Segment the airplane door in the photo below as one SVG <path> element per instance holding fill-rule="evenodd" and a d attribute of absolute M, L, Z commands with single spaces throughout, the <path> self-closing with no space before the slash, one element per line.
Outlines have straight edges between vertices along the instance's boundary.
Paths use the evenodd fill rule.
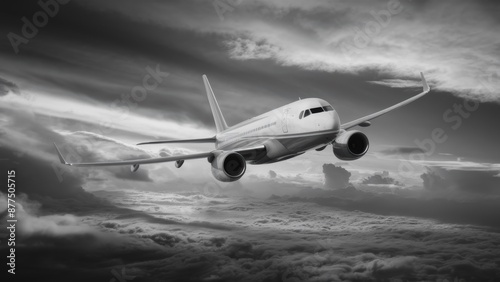
<path fill-rule="evenodd" d="M 288 115 L 290 108 L 286 108 L 288 109 L 284 109 L 283 113 L 282 124 L 282 129 L 283 133 L 288 133 Z"/>

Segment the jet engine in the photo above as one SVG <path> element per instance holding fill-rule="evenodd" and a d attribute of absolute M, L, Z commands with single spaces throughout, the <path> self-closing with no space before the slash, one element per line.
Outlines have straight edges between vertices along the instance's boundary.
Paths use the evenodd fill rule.
<path fill-rule="evenodd" d="M 241 178 L 244 174 L 246 170 L 246 162 L 244 157 L 238 153 L 234 152 L 220 152 L 214 156 L 214 157 L 211 161 L 212 168 L 211 169 L 213 176 L 220 181 L 225 182 L 229 182 L 236 181 Z"/>
<path fill-rule="evenodd" d="M 359 131 L 354 130 L 352 131 L 347 131 L 338 136 L 333 143 L 333 151 L 335 155 L 338 159 L 347 161 L 350 160 L 355 160 L 365 155 L 369 147 L 369 143 L 368 139 L 366 135 Z"/>

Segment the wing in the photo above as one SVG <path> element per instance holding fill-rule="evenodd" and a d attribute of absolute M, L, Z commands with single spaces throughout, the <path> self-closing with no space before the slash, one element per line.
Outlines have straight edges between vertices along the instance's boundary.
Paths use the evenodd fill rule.
<path fill-rule="evenodd" d="M 54 144 L 57 152 L 61 163 L 70 166 L 86 167 L 97 166 L 108 166 L 131 165 L 148 164 L 168 162 L 178 161 L 182 160 L 195 159 L 208 158 L 213 157 L 215 151 L 193 154 L 172 156 L 156 158 L 142 159 L 129 160 L 115 161 L 99 162 L 83 163 L 70 163 L 65 160 L 59 149 L 55 143 Z M 236 149 L 232 150 L 241 154 L 247 159 L 247 157 L 265 150 L 265 146 L 262 145 L 257 147 Z"/>
<path fill-rule="evenodd" d="M 420 72 L 423 86 L 423 92 L 399 103 L 378 112 L 372 114 L 341 125 L 341 128 L 345 130 L 354 127 L 358 125 L 366 126 L 370 124 L 369 121 L 391 111 L 398 108 L 408 104 L 420 98 L 429 93 L 430 89 L 422 72 L 421 74 Z"/>
<path fill-rule="evenodd" d="M 216 142 L 216 138 L 215 136 L 213 137 L 206 138 L 192 139 L 170 140 L 163 140 L 155 141 L 143 142 L 136 144 L 139 145 L 157 144 L 176 143 L 214 143 Z"/>

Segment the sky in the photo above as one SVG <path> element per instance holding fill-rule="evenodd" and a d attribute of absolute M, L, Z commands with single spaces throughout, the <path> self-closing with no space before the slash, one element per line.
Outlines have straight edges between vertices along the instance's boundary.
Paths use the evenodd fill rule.
<path fill-rule="evenodd" d="M 135 281 L 247 279 L 273 281 L 410 279 L 417 280 L 498 278 L 500 265 L 492 249 L 498 249 L 500 162 L 498 121 L 500 117 L 500 41 L 499 4 L 494 1 L 311 1 L 285 0 L 79 1 L 4 1 L 0 14 L 0 164 L 3 170 L 17 168 L 20 185 L 19 216 L 24 219 L 19 231 L 25 261 L 33 276 L 52 277 L 38 265 L 49 250 L 51 266 L 61 270 L 61 277 L 70 277 L 74 269 L 82 278 L 112 279 L 123 267 L 135 275 Z M 320 152 L 309 152 L 291 160 L 270 165 L 250 166 L 241 180 L 234 184 L 216 183 L 205 160 L 187 161 L 180 170 L 168 163 L 145 166 L 132 175 L 128 167 L 98 168 L 68 168 L 60 165 L 52 143 L 56 143 L 77 162 L 152 157 L 211 150 L 211 145 L 160 146 L 136 147 L 137 142 L 173 138 L 197 138 L 214 136 L 215 127 L 201 77 L 207 75 L 229 126 L 301 98 L 318 97 L 331 103 L 344 123 L 393 105 L 421 91 L 419 72 L 424 73 L 433 91 L 410 105 L 373 120 L 370 127 L 361 129 L 371 141 L 368 154 L 351 163 L 336 159 L 330 147 Z M 87 247 L 96 252 L 89 260 L 79 258 Z M 396 247 L 375 244 L 378 240 L 395 240 Z M 159 265 L 175 265 L 187 262 L 184 267 L 165 269 Z M 193 250 L 206 254 L 201 259 L 190 255 Z M 6 188 L 2 186 L 2 206 L 6 201 Z M 99 250 L 107 245 L 109 254 Z M 82 247 L 69 247 L 80 241 Z M 464 252 L 451 252 L 459 246 Z"/>

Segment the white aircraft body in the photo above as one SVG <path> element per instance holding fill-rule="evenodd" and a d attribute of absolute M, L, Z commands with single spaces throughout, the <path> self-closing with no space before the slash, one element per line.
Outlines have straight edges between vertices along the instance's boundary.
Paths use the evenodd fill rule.
<path fill-rule="evenodd" d="M 84 163 L 68 163 L 56 146 L 60 161 L 65 165 L 85 167 L 90 166 L 104 166 L 131 165 L 131 171 L 135 172 L 143 164 L 170 162 L 176 161 L 175 166 L 180 169 L 185 160 L 206 158 L 211 165 L 212 172 L 215 178 L 224 182 L 236 181 L 242 177 L 246 170 L 246 164 L 264 164 L 283 161 L 302 154 L 309 150 L 321 151 L 328 145 L 332 144 L 334 155 L 341 160 L 355 160 L 365 155 L 369 147 L 368 137 L 360 131 L 348 129 L 358 126 L 366 127 L 370 125 L 371 120 L 393 110 L 413 102 L 428 93 L 430 89 L 422 73 L 423 92 L 388 108 L 364 117 L 342 124 L 337 113 L 329 103 L 321 99 L 313 98 L 299 100 L 245 121 L 230 127 L 226 123 L 208 80 L 204 74 L 203 78 L 208 98 L 215 122 L 217 132 L 215 136 L 207 138 L 180 140 L 168 140 L 139 143 L 138 145 L 176 143 L 212 143 L 216 146 L 213 151 L 194 154 L 142 159 Z"/>

